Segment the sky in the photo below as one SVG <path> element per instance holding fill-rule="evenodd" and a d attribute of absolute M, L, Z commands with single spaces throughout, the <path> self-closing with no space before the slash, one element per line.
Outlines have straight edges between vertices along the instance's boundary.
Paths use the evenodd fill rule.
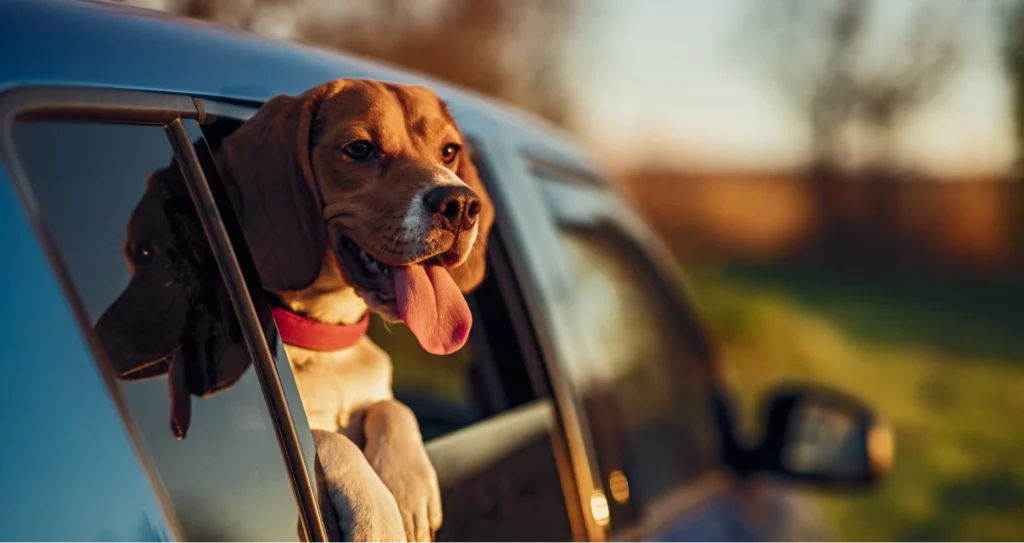
<path fill-rule="evenodd" d="M 807 162 L 809 137 L 804 124 L 764 72 L 755 68 L 756 57 L 742 47 L 742 29 L 756 0 L 576 0 L 581 12 L 569 32 L 568 79 L 578 106 L 575 132 L 596 158 L 613 170 L 654 162 L 685 169 L 738 171 L 789 169 Z M 894 155 L 906 165 L 943 178 L 1004 173 L 1015 158 L 1008 89 L 998 56 L 998 20 L 993 11 L 1006 0 L 968 0 L 975 11 L 962 24 L 969 46 L 962 67 L 940 95 L 910 119 L 900 130 Z M 902 35 L 896 30 L 921 3 L 948 4 L 959 0 L 874 0 L 876 50 L 889 54 L 901 44 L 883 38 Z M 277 17 L 273 28 L 263 28 L 259 31 L 286 38 L 292 28 L 287 17 Z M 136 5 L 165 8 L 169 0 L 132 0 Z M 871 140 L 854 136 L 853 156 Z"/>
<path fill-rule="evenodd" d="M 734 170 L 788 168 L 807 159 L 808 136 L 802 124 L 773 85 L 742 56 L 738 36 L 751 0 L 591 0 L 581 2 L 583 13 L 572 32 L 570 78 L 580 100 L 579 125 L 581 136 L 604 161 L 622 166 L 651 160 L 689 168 Z M 978 13 L 963 23 L 970 47 L 961 72 L 951 81 L 945 91 L 904 126 L 899 135 L 897 154 L 905 163 L 935 174 L 953 176 L 1004 171 L 1014 158 L 1008 89 L 999 63 L 996 18 L 986 16 L 996 5 L 991 1 L 978 1 Z M 910 0 L 875 1 L 881 28 L 889 28 L 918 3 Z"/>

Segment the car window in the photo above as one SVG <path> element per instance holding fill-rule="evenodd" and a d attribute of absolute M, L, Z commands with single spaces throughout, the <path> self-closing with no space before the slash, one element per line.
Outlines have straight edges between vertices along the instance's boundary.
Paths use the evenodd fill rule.
<path fill-rule="evenodd" d="M 712 462 L 714 446 L 706 364 L 695 356 L 694 346 L 687 345 L 671 296 L 643 251 L 618 229 L 603 222 L 599 225 L 561 224 L 558 234 L 573 272 L 571 285 L 573 304 L 598 377 L 583 387 L 585 404 L 599 454 L 599 463 L 614 501 L 642 509 L 655 499 L 700 475 Z"/>
<path fill-rule="evenodd" d="M 16 152 L 47 230 L 69 278 L 97 357 L 117 375 L 116 383 L 165 488 L 187 538 L 197 540 L 297 540 L 300 518 L 273 424 L 221 276 L 177 166 L 165 129 L 161 126 L 46 121 L 17 123 L 12 130 Z"/>

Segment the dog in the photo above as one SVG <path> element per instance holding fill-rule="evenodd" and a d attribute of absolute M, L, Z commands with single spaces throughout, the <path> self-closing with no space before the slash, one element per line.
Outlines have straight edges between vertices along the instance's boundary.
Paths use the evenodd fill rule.
<path fill-rule="evenodd" d="M 121 379 L 132 381 L 168 375 L 171 410 L 170 429 L 179 440 L 186 437 L 191 421 L 191 396 L 207 397 L 231 386 L 244 375 L 251 363 L 241 330 L 195 208 L 176 163 L 153 173 L 147 180 L 144 194 L 130 216 L 123 251 L 132 275 L 128 285 L 100 317 L 94 328 L 113 372 Z M 270 330 L 271 314 L 261 309 L 258 314 L 265 332 Z"/>
<path fill-rule="evenodd" d="M 354 540 L 430 541 L 442 522 L 439 486 L 412 411 L 392 397 L 390 358 L 363 333 L 370 310 L 386 320 L 404 322 L 428 352 L 446 355 L 463 347 L 473 320 L 463 295 L 482 283 L 486 270 L 486 242 L 494 220 L 494 209 L 468 153 L 465 140 L 445 103 L 428 88 L 346 78 L 325 83 L 296 96 L 282 95 L 272 98 L 225 140 L 215 154 L 218 167 L 265 289 L 274 296 L 275 315 L 314 437 L 334 511 L 347 536 Z M 340 336 L 341 342 L 317 340 Z"/>

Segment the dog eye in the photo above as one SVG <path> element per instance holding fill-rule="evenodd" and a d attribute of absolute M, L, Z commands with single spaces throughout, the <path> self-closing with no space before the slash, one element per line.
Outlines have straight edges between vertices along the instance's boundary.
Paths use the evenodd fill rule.
<path fill-rule="evenodd" d="M 445 163 L 450 163 L 454 161 L 458 154 L 461 148 L 458 144 L 450 143 L 445 145 L 442 149 L 441 153 L 442 159 Z"/>
<path fill-rule="evenodd" d="M 144 265 L 152 261 L 155 255 L 152 246 L 145 242 L 141 242 L 134 245 L 133 250 L 132 259 L 136 265 Z"/>
<path fill-rule="evenodd" d="M 363 140 L 359 140 L 345 145 L 342 149 L 346 156 L 354 160 L 360 161 L 365 160 L 373 156 L 375 151 L 373 146 L 369 141 Z"/>

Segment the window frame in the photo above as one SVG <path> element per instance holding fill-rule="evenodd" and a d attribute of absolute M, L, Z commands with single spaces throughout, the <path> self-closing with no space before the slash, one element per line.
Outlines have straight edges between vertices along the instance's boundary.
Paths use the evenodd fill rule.
<path fill-rule="evenodd" d="M 30 183 L 15 151 L 12 137 L 14 123 L 21 121 L 59 120 L 92 122 L 98 124 L 134 124 L 159 126 L 165 129 L 220 271 L 252 358 L 300 516 L 299 526 L 310 541 L 327 541 L 327 535 L 319 509 L 316 486 L 306 464 L 303 449 L 273 357 L 259 323 L 238 259 L 184 122 L 194 122 L 205 115 L 201 106 L 190 96 L 157 92 L 89 87 L 25 86 L 0 92 L 0 144 L 13 184 L 79 326 L 90 346 L 92 357 L 118 407 L 121 418 L 164 510 L 169 518 L 177 519 L 159 480 L 159 475 L 145 448 L 141 433 L 135 425 L 109 366 L 101 362 L 104 351 L 94 343 L 85 311 L 41 214 Z"/>

